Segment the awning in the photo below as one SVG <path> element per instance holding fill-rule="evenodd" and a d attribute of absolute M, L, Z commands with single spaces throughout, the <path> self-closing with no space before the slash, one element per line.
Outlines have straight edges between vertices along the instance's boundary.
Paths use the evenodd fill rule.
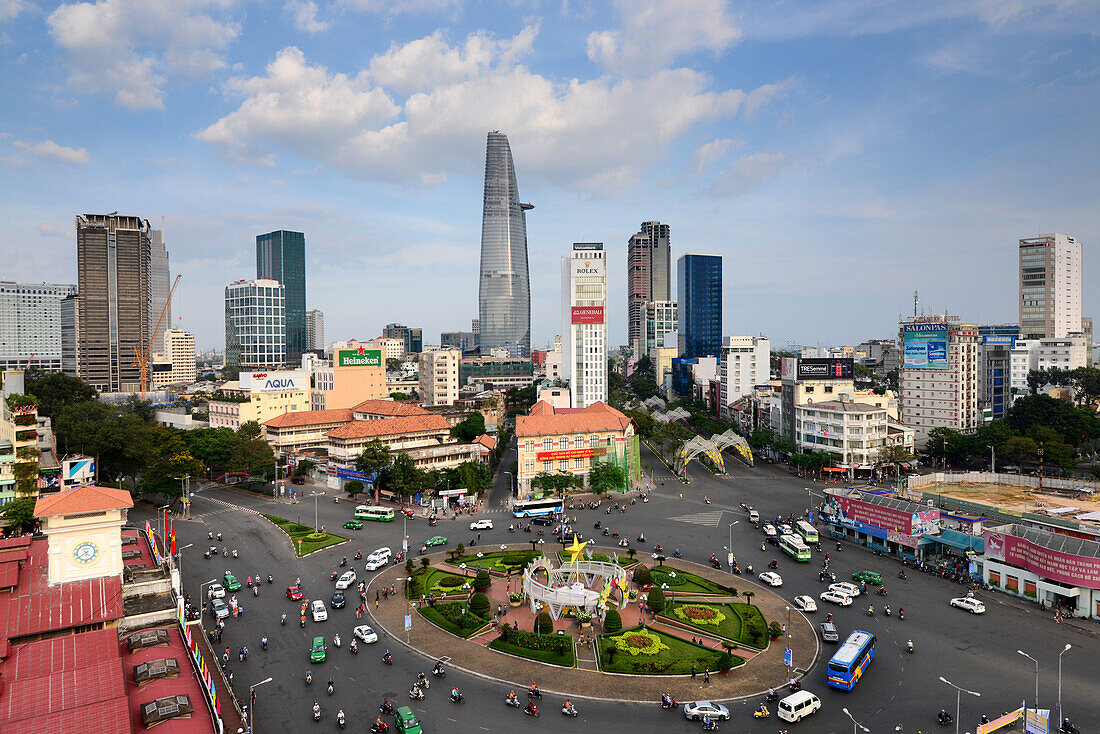
<path fill-rule="evenodd" d="M 923 535 L 922 537 L 962 551 L 973 551 L 980 554 L 984 552 L 984 538 L 952 530 L 944 530 L 941 535 Z"/>
<path fill-rule="evenodd" d="M 1051 508 L 1043 510 L 1048 514 L 1051 515 L 1059 515 L 1067 513 L 1079 511 L 1080 508 L 1073 506 L 1065 506 L 1061 507 Z"/>
<path fill-rule="evenodd" d="M 1100 521 L 1100 511 L 1095 511 L 1091 512 L 1075 516 L 1077 520 Z"/>

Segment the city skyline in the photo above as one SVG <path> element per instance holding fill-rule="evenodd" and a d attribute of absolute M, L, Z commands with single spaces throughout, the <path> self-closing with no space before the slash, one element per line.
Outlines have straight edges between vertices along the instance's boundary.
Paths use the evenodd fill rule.
<path fill-rule="evenodd" d="M 1100 147 L 1092 132 L 1100 121 L 1098 53 L 1087 29 L 1098 27 L 1100 8 L 1088 3 L 947 3 L 809 2 L 775 15 L 763 3 L 707 0 L 590 6 L 415 4 L 421 12 L 315 6 L 314 20 L 270 6 L 248 12 L 231 4 L 100 1 L 40 9 L 18 2 L 0 12 L 0 51 L 10 103 L 0 135 L 1 273 L 18 282 L 76 283 L 73 214 L 117 210 L 164 222 L 173 271 L 184 276 L 173 300 L 171 326 L 195 331 L 198 348 L 221 347 L 224 283 L 251 276 L 254 235 L 287 228 L 310 238 L 308 307 L 325 311 L 328 336 L 371 338 L 389 321 L 422 325 L 428 344 L 477 318 L 479 209 L 486 130 L 506 132 L 520 168 L 524 197 L 540 205 L 529 229 L 532 346 L 548 345 L 560 328 L 556 260 L 569 241 L 607 242 L 609 343 L 626 344 L 626 241 L 642 221 L 660 220 L 676 231 L 673 259 L 688 251 L 716 252 L 726 259 L 724 334 L 766 333 L 773 343 L 851 343 L 892 334 L 915 289 L 930 312 L 948 309 L 978 323 L 1017 320 L 1017 240 L 1051 232 L 1067 233 L 1083 244 L 1084 316 L 1093 315 L 1100 263 L 1089 251 L 1100 239 L 1100 196 L 1091 182 Z M 116 39 L 113 54 L 79 33 L 81 14 Z M 344 296 L 367 284 L 370 303 L 349 308 Z M 828 308 L 806 308 L 806 298 L 828 292 Z"/>

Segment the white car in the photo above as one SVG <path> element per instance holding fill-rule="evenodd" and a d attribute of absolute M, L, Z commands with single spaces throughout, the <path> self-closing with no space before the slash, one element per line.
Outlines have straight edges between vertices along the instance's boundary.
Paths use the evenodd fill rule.
<path fill-rule="evenodd" d="M 782 586 L 783 582 L 781 576 L 777 573 L 769 571 L 759 573 L 758 577 L 759 579 L 771 586 L 776 587 Z"/>
<path fill-rule="evenodd" d="M 730 719 L 730 712 L 725 706 L 707 701 L 694 701 L 696 702 L 685 703 L 683 711 L 686 719 L 696 721 L 702 720 L 705 716 L 709 716 L 712 721 L 722 720 L 727 721 Z"/>
<path fill-rule="evenodd" d="M 225 591 L 223 587 L 220 583 L 212 583 L 210 587 L 211 598 L 215 598 L 220 599 L 225 597 Z"/>
<path fill-rule="evenodd" d="M 317 600 L 311 601 L 311 606 L 312 618 L 314 622 L 324 621 L 328 619 L 327 610 L 322 600 Z"/>
<path fill-rule="evenodd" d="M 974 614 L 980 614 L 986 611 L 984 603 L 977 599 L 965 597 L 951 599 L 950 606 L 967 610 Z"/>
<path fill-rule="evenodd" d="M 779 527 L 779 531 L 781 535 L 789 535 L 794 534 L 793 528 L 788 524 L 781 524 Z"/>
<path fill-rule="evenodd" d="M 860 593 L 859 587 L 853 584 L 846 582 L 831 583 L 827 590 L 833 592 L 837 592 L 852 598 L 858 597 Z"/>
<path fill-rule="evenodd" d="M 804 612 L 813 612 L 817 611 L 817 605 L 814 599 L 807 595 L 800 595 L 793 598 L 793 603 L 796 608 Z"/>
<path fill-rule="evenodd" d="M 820 595 L 820 599 L 824 602 L 827 602 L 837 604 L 843 607 L 851 606 L 853 602 L 852 597 L 838 591 L 829 590 Z"/>
<path fill-rule="evenodd" d="M 365 567 L 365 571 L 373 571 L 384 567 L 390 562 L 391 552 L 387 546 L 376 550 L 369 555 L 366 560 Z"/>
<path fill-rule="evenodd" d="M 470 523 L 470 530 L 486 530 L 493 529 L 493 523 L 491 519 L 481 519 Z"/>
<path fill-rule="evenodd" d="M 335 587 L 338 590 L 348 589 L 356 580 L 356 573 L 352 570 L 348 570 L 341 575 L 337 581 Z"/>
<path fill-rule="evenodd" d="M 376 643 L 378 640 L 378 635 L 370 626 L 364 625 L 354 627 L 353 631 L 353 635 L 364 643 Z"/>

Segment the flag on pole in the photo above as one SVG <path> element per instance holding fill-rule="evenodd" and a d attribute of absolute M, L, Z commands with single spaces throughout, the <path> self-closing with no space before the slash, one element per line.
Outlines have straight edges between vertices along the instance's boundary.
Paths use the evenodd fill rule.
<path fill-rule="evenodd" d="M 174 518 L 171 523 L 170 548 L 170 554 L 174 555 L 176 552 L 176 539 L 174 523 Z"/>

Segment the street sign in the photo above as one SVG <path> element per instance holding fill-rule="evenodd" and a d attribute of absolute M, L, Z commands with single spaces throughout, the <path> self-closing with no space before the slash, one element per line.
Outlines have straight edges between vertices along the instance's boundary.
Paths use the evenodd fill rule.
<path fill-rule="evenodd" d="M 791 648 L 784 648 L 784 664 L 787 668 L 792 667 L 793 657 Z"/>
<path fill-rule="evenodd" d="M 734 563 L 734 555 L 731 551 L 728 555 L 727 561 L 728 565 L 732 567 Z"/>
<path fill-rule="evenodd" d="M 411 630 L 412 624 L 412 614 L 406 614 L 404 618 L 404 630 L 407 632 Z"/>

